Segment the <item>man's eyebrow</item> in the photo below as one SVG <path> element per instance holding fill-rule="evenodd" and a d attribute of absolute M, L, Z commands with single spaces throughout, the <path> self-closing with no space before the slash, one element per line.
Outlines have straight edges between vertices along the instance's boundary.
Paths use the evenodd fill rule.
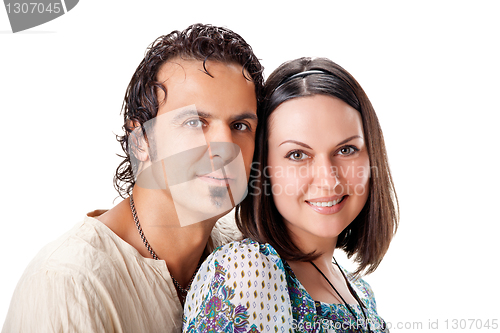
<path fill-rule="evenodd" d="M 172 123 L 177 123 L 186 118 L 190 116 L 196 116 L 198 117 L 207 119 L 212 117 L 210 114 L 205 112 L 193 109 L 186 109 L 177 113 L 172 119 Z"/>
<path fill-rule="evenodd" d="M 172 123 L 177 123 L 187 117 L 192 116 L 197 116 L 201 118 L 208 119 L 213 118 L 212 114 L 199 110 L 191 109 L 187 109 L 181 111 L 175 115 L 172 119 Z M 235 115 L 230 118 L 231 122 L 247 119 L 258 121 L 257 115 L 255 113 L 249 112 L 239 114 Z"/>
<path fill-rule="evenodd" d="M 310 146 L 304 143 L 298 141 L 292 140 L 287 140 L 283 142 L 278 146 L 280 146 L 286 143 L 291 143 L 299 145 L 308 149 L 313 149 Z"/>
<path fill-rule="evenodd" d="M 239 114 L 232 117 L 231 118 L 231 122 L 247 119 L 251 120 L 258 121 L 258 118 L 256 114 L 255 113 L 247 112 L 245 113 Z"/>

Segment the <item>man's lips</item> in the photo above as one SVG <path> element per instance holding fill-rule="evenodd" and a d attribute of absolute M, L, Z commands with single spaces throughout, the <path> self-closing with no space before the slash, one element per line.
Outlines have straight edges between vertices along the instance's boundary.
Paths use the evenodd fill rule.
<path fill-rule="evenodd" d="M 231 177 L 226 175 L 226 177 L 225 178 L 222 174 L 216 173 L 210 173 L 212 174 L 201 175 L 197 175 L 197 178 L 208 183 L 219 186 L 225 186 L 229 185 L 234 182 L 234 178 Z"/>
<path fill-rule="evenodd" d="M 211 172 L 207 174 L 197 174 L 197 177 L 207 177 L 221 180 L 225 179 L 232 180 L 235 178 L 232 175 L 227 173 L 226 170 L 223 171 L 220 169 L 213 172 Z"/>

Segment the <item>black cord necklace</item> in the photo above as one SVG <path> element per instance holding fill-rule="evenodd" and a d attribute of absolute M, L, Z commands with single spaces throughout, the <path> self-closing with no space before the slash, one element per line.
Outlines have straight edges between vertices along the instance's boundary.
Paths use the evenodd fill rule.
<path fill-rule="evenodd" d="M 150 245 L 145 236 L 140 223 L 135 206 L 132 193 L 130 196 L 130 206 L 133 217 L 135 223 L 144 245 L 155 260 L 160 260 L 153 249 Z M 201 257 L 197 267 L 188 284 L 186 288 L 183 288 L 181 284 L 175 279 L 171 273 L 170 274 L 173 283 L 176 289 L 180 295 L 180 301 L 182 306 L 184 306 L 185 300 L 187 296 L 188 292 L 197 272 L 199 269 L 203 261 Z"/>
<path fill-rule="evenodd" d="M 367 316 L 364 310 L 364 305 L 350 284 L 346 276 L 338 264 L 334 257 L 333 259 L 335 264 L 339 269 L 341 273 L 345 280 L 349 290 L 357 302 L 360 308 L 367 326 L 368 332 L 372 332 L 368 321 Z M 338 291 L 321 270 L 311 261 L 310 262 L 323 277 L 337 294 L 344 304 L 355 320 L 357 329 L 359 332 L 359 325 L 357 321 L 357 315 L 348 303 L 344 299 Z"/>

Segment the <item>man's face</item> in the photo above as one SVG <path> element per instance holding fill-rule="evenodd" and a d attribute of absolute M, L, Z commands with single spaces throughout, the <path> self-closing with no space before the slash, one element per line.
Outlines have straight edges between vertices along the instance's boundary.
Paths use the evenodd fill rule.
<path fill-rule="evenodd" d="M 249 172 L 254 150 L 255 129 L 257 125 L 255 85 L 243 76 L 241 66 L 207 61 L 205 67 L 212 77 L 205 73 L 202 61 L 190 60 L 182 60 L 177 58 L 166 63 L 160 68 L 156 79 L 166 87 L 167 95 L 165 101 L 160 105 L 157 117 L 144 125 L 149 146 L 148 161 L 143 164 L 137 179 L 137 185 L 146 188 L 166 189 L 165 194 L 172 197 L 181 226 L 199 222 L 227 212 L 242 200 L 246 193 Z M 158 101 L 164 101 L 164 95 L 162 91 L 158 91 Z"/>

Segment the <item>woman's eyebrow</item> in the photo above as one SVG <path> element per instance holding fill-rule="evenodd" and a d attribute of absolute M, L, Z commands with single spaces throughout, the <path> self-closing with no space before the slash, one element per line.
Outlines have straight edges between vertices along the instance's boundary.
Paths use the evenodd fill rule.
<path fill-rule="evenodd" d="M 337 144 L 337 147 L 350 141 L 357 138 L 362 139 L 364 139 L 359 135 L 356 135 L 352 136 L 342 141 Z"/>
<path fill-rule="evenodd" d="M 287 140 L 278 145 L 280 146 L 286 143 L 291 143 L 299 145 L 308 149 L 312 149 L 310 146 L 304 143 L 294 140 Z M 339 146 L 348 142 L 352 140 L 357 138 L 361 139 L 363 138 L 359 135 L 354 135 L 338 143 L 337 146 Z"/>
<path fill-rule="evenodd" d="M 298 141 L 292 140 L 287 140 L 283 142 L 278 146 L 280 146 L 286 143 L 291 143 L 299 145 L 308 149 L 313 149 L 310 146 L 304 143 Z"/>

